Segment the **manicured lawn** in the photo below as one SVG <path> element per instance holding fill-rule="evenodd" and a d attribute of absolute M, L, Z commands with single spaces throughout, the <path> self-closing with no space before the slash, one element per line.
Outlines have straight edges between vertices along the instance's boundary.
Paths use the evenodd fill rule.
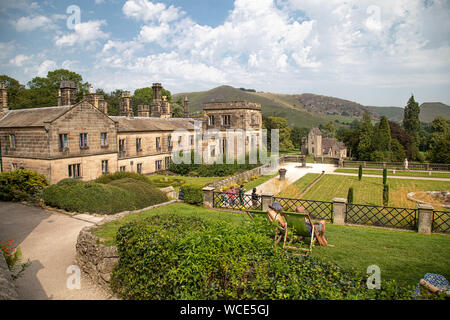
<path fill-rule="evenodd" d="M 336 247 L 313 247 L 312 256 L 333 262 L 346 269 L 354 268 L 361 272 L 365 273 L 369 265 L 378 265 L 381 270 L 381 280 L 394 279 L 402 284 L 416 285 L 426 272 L 441 274 L 450 280 L 450 268 L 448 264 L 450 260 L 450 236 L 440 235 L 424 235 L 413 232 L 395 231 L 362 227 L 340 226 L 327 224 L 326 233 L 329 243 Z"/>
<path fill-rule="evenodd" d="M 251 190 L 256 187 L 260 185 L 273 178 L 274 177 L 278 176 L 278 172 L 270 175 L 263 175 L 256 179 L 252 181 L 251 181 L 244 185 L 245 190 L 247 191 Z"/>
<path fill-rule="evenodd" d="M 163 187 L 173 185 L 177 192 L 179 190 L 181 181 L 181 184 L 187 184 L 201 187 L 205 186 L 210 183 L 227 178 L 225 177 L 200 177 L 178 176 L 172 176 L 159 174 L 148 176 L 148 178 L 151 181 L 162 183 L 160 182 L 167 178 L 167 182 L 163 182 L 163 185 L 159 187 Z M 174 181 L 176 183 L 170 183 Z"/>
<path fill-rule="evenodd" d="M 341 226 L 326 224 L 326 234 L 330 243 L 336 247 L 314 247 L 312 255 L 326 261 L 335 263 L 344 269 L 353 269 L 365 273 L 368 266 L 374 264 L 381 268 L 381 280 L 394 279 L 402 284 L 415 285 L 426 272 L 441 274 L 450 280 L 450 270 L 448 263 L 450 256 L 450 236 L 438 235 L 424 235 L 412 232 L 395 231 L 361 227 Z M 182 216 L 189 216 L 200 217 L 212 221 L 227 221 L 237 225 L 251 222 L 245 214 L 223 212 L 211 210 L 180 203 L 174 204 L 146 211 L 140 214 L 129 215 L 118 221 L 107 223 L 94 233 L 105 240 L 105 245 L 113 245 L 118 227 L 133 220 L 153 215 L 175 213 Z"/>
<path fill-rule="evenodd" d="M 450 173 L 444 172 L 432 171 L 430 176 L 428 172 L 420 171 L 406 171 L 396 170 L 394 175 L 393 170 L 387 170 L 388 176 L 400 176 L 423 177 L 446 178 L 450 178 Z M 378 175 L 382 175 L 384 170 L 380 169 L 363 169 L 363 174 Z M 341 169 L 336 169 L 335 172 L 344 173 L 349 173 L 358 174 L 358 169 L 350 169 L 345 168 Z"/>
<path fill-rule="evenodd" d="M 349 186 L 354 188 L 354 203 L 359 204 L 382 205 L 382 188 L 383 190 L 382 178 L 368 177 L 363 177 L 359 182 L 357 176 L 348 176 L 327 174 L 311 189 L 303 196 L 303 199 L 326 201 L 332 201 L 334 197 L 347 198 Z M 417 191 L 433 191 L 448 190 L 450 186 L 450 182 L 444 181 L 416 180 L 406 179 L 388 179 L 387 183 L 390 189 L 389 198 L 389 206 L 416 208 L 418 204 L 407 199 L 407 193 Z"/>
<path fill-rule="evenodd" d="M 281 197 L 290 198 L 298 198 L 302 192 L 304 192 L 306 189 L 320 174 L 316 173 L 308 173 L 302 177 L 282 190 L 277 196 Z"/>

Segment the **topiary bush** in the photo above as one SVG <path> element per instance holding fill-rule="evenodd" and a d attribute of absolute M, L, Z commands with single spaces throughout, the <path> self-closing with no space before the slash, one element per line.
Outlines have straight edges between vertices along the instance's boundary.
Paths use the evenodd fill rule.
<path fill-rule="evenodd" d="M 85 212 L 107 214 L 111 214 L 123 211 L 137 209 L 134 204 L 134 193 L 119 187 L 92 182 L 81 182 L 72 184 L 66 183 L 62 185 L 51 185 L 42 192 L 42 197 L 46 205 L 62 209 L 73 212 Z"/>
<path fill-rule="evenodd" d="M 184 185 L 180 188 L 184 190 L 184 202 L 187 203 L 198 206 L 203 206 L 203 187 L 194 185 Z"/>
<path fill-rule="evenodd" d="M 8 172 L 0 173 L 0 200 L 7 201 L 17 201 L 28 200 L 35 197 L 40 194 L 45 187 L 49 185 L 48 181 L 44 175 L 28 170 L 20 169 L 22 170 L 17 170 Z"/>
<path fill-rule="evenodd" d="M 143 208 L 168 201 L 167 195 L 157 188 L 148 183 L 144 182 L 140 180 L 136 180 L 132 178 L 124 178 L 122 179 L 114 180 L 107 184 L 114 186 L 130 191 L 134 195 L 133 204 L 137 209 Z"/>
<path fill-rule="evenodd" d="M 122 179 L 125 178 L 129 178 L 142 181 L 150 184 L 150 183 L 149 179 L 145 176 L 144 175 L 132 172 L 119 172 L 121 171 L 110 174 L 105 174 L 94 180 L 94 182 L 98 183 L 107 184 L 114 180 Z"/>
<path fill-rule="evenodd" d="M 338 266 L 310 257 L 297 256 L 279 246 L 274 247 L 272 237 L 275 229 L 264 218 L 256 217 L 254 221 L 237 227 L 225 222 L 213 222 L 191 217 L 180 217 L 173 214 L 159 216 L 153 216 L 126 224 L 119 228 L 116 237 L 116 242 L 120 259 L 112 273 L 111 289 L 123 299 L 189 300 L 232 299 L 237 300 L 258 299 L 263 300 L 302 299 L 411 299 L 412 288 L 400 288 L 394 282 L 384 281 L 381 290 L 367 290 L 366 276 L 340 269 Z"/>

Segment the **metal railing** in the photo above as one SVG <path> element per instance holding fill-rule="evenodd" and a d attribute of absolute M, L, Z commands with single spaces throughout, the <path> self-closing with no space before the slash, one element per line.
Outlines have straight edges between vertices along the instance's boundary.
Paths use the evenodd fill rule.
<path fill-rule="evenodd" d="M 418 210 L 416 209 L 392 207 L 388 207 L 368 205 L 365 205 L 346 203 L 346 222 L 349 223 L 397 228 L 415 230 L 417 227 L 417 222 Z"/>
<path fill-rule="evenodd" d="M 300 206 L 303 206 L 307 212 L 312 216 L 310 217 L 317 219 L 321 219 L 329 221 L 333 221 L 333 202 L 318 201 L 314 200 L 295 199 L 291 198 L 273 197 L 273 201 L 278 201 L 282 206 L 285 211 L 291 212 L 295 212 L 296 208 Z"/>
<path fill-rule="evenodd" d="M 262 210 L 262 204 L 261 197 L 257 196 L 254 200 L 251 195 L 245 194 L 241 196 L 238 194 L 231 194 L 227 192 L 213 192 L 213 207 L 216 208 L 235 210 L 238 210 L 242 211 L 248 209 L 258 210 Z"/>
<path fill-rule="evenodd" d="M 432 232 L 449 233 L 450 233 L 450 211 L 442 211 L 434 210 L 433 213 Z"/>
<path fill-rule="evenodd" d="M 357 168 L 361 165 L 366 168 L 384 169 L 382 168 L 401 170 L 405 169 L 403 162 L 387 162 L 365 161 L 357 161 L 343 160 L 343 167 Z M 450 164 L 423 163 L 411 162 L 407 165 L 409 170 L 430 171 L 450 171 Z"/>

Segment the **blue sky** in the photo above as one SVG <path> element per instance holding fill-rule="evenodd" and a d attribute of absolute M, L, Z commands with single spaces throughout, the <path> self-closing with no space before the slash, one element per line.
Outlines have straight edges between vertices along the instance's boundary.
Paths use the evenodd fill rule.
<path fill-rule="evenodd" d="M 159 82 L 173 93 L 206 90 L 222 85 L 251 88 L 261 91 L 281 93 L 314 93 L 348 99 L 365 105 L 404 106 L 412 92 L 418 102 L 439 101 L 450 105 L 450 1 L 446 0 L 246 0 L 156 0 L 88 0 L 80 1 L 50 0 L 44 1 L 22 0 L 0 0 L 0 73 L 14 77 L 24 84 L 36 76 L 45 76 L 50 69 L 66 68 L 79 73 L 96 88 L 133 90 Z M 74 13 L 79 9 L 80 19 Z"/>

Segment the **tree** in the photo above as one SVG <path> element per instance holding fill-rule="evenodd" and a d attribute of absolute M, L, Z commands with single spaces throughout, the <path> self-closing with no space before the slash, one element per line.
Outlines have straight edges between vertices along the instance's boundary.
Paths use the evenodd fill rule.
<path fill-rule="evenodd" d="M 361 181 L 363 173 L 363 169 L 361 164 L 359 167 L 358 176 L 359 181 Z"/>
<path fill-rule="evenodd" d="M 403 126 L 408 134 L 413 138 L 416 143 L 418 142 L 418 134 L 420 130 L 420 123 L 419 118 L 420 108 L 418 103 L 414 99 L 413 94 L 408 101 L 407 105 L 404 110 Z"/>
<path fill-rule="evenodd" d="M 25 86 L 20 84 L 17 80 L 6 75 L 0 75 L 0 82 L 4 82 L 7 92 L 8 105 L 10 109 L 18 109 L 23 102 L 21 98 L 23 93 L 25 90 Z"/>
<path fill-rule="evenodd" d="M 391 139 L 391 161 L 394 162 L 403 162 L 406 157 L 406 153 L 403 147 L 399 142 L 397 139 Z"/>
<path fill-rule="evenodd" d="M 263 117 L 263 128 L 267 129 L 267 138 L 268 148 L 270 151 L 271 145 L 271 130 L 275 129 L 279 129 L 279 150 L 290 150 L 294 149 L 294 145 L 292 144 L 291 137 L 291 130 L 286 119 L 279 117 L 274 117 L 270 116 L 268 117 Z"/>
<path fill-rule="evenodd" d="M 291 131 L 290 138 L 295 148 L 301 150 L 303 138 L 307 136 L 309 131 L 307 128 L 293 127 Z"/>
<path fill-rule="evenodd" d="M 353 187 L 350 187 L 348 191 L 347 199 L 347 203 L 353 203 L 353 198 L 354 192 Z"/>
<path fill-rule="evenodd" d="M 391 161 L 402 161 L 406 158 L 414 160 L 418 158 L 418 151 L 413 139 L 399 124 L 389 121 L 389 124 L 391 136 L 391 144 L 392 154 Z M 394 141 L 397 140 L 397 142 Z"/>
<path fill-rule="evenodd" d="M 387 182 L 387 170 L 385 167 L 383 170 L 383 184 L 384 186 Z"/>
<path fill-rule="evenodd" d="M 321 130 L 324 138 L 335 138 L 336 136 L 336 129 L 333 123 L 333 122 L 329 121 Z"/>
<path fill-rule="evenodd" d="M 382 116 L 378 125 L 375 131 L 374 138 L 374 145 L 375 149 L 381 151 L 385 152 L 386 151 L 390 151 L 391 147 L 391 137 L 389 124 L 387 118 L 384 116 Z"/>
<path fill-rule="evenodd" d="M 359 137 L 358 133 L 356 129 L 348 129 L 342 127 L 338 129 L 336 136 L 339 141 L 343 141 L 343 142 L 346 146 L 348 149 L 348 156 L 351 157 L 358 158 L 357 148 L 359 143 Z"/>
<path fill-rule="evenodd" d="M 368 111 L 366 110 L 363 116 L 363 119 L 359 126 L 358 130 L 359 140 L 357 149 L 358 155 L 358 160 L 370 160 L 370 157 L 373 150 L 372 143 L 372 139 L 374 130 L 371 121 L 371 117 Z"/>
<path fill-rule="evenodd" d="M 385 184 L 383 186 L 383 206 L 387 206 L 389 202 L 389 185 Z"/>
<path fill-rule="evenodd" d="M 432 134 L 431 132 L 430 155 L 430 161 L 437 163 L 450 163 L 450 152 L 447 150 L 450 150 L 450 121 L 442 117 L 438 117 L 433 120 L 431 128 Z"/>
<path fill-rule="evenodd" d="M 153 89 L 150 87 L 143 87 L 145 88 L 140 88 L 135 90 L 132 97 L 132 102 L 131 102 L 133 109 L 134 113 L 136 114 L 138 106 L 139 105 L 149 105 L 151 108 L 151 105 L 153 101 Z M 163 88 L 162 87 L 161 93 L 161 97 L 166 96 L 168 102 L 170 103 L 172 98 L 171 97 L 171 93 L 170 91 Z"/>

